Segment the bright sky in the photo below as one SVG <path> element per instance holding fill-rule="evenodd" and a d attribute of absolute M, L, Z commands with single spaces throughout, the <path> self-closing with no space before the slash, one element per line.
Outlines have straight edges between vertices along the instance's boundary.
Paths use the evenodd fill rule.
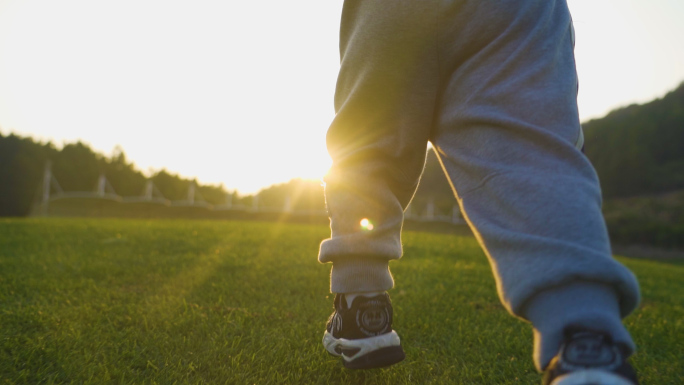
<path fill-rule="evenodd" d="M 119 144 L 140 169 L 147 171 L 165 168 L 204 183 L 224 183 L 225 187 L 247 193 L 297 177 L 320 178 L 331 164 L 325 148 L 325 132 L 333 116 L 333 93 L 339 63 L 337 38 L 342 0 L 190 1 L 150 0 L 0 0 L 0 131 L 48 139 L 58 144 L 80 139 L 107 155 Z M 684 81 L 684 0 L 568 0 L 575 22 L 577 42 L 576 53 L 580 85 L 579 103 L 582 120 L 599 117 L 614 108 L 659 97 Z"/>

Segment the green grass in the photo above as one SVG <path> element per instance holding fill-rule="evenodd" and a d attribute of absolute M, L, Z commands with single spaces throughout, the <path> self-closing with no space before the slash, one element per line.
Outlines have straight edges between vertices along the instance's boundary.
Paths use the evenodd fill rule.
<path fill-rule="evenodd" d="M 329 234 L 325 226 L 248 222 L 73 219 L 0 220 L 0 383 L 118 383 L 144 384 L 201 383 L 238 384 L 295 383 L 401 384 L 408 383 L 493 384 L 535 384 L 540 381 L 531 361 L 531 326 L 509 316 L 499 304 L 488 263 L 472 237 L 408 232 L 404 235 L 405 258 L 391 265 L 397 284 L 391 294 L 395 307 L 395 326 L 402 338 L 408 359 L 392 368 L 350 372 L 323 351 L 320 340 L 333 301 L 328 292 L 329 267 L 315 262 L 319 242 Z M 640 348 L 633 360 L 645 384 L 684 384 L 683 356 L 684 352 L 684 265 L 650 261 L 621 259 L 640 277 L 644 299 L 641 308 L 625 321 Z"/>

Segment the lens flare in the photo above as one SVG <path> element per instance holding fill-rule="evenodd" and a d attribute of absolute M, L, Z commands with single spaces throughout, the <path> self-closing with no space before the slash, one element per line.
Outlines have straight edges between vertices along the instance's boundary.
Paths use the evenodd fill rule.
<path fill-rule="evenodd" d="M 372 223 L 369 219 L 365 218 L 364 218 L 360 221 L 360 225 L 363 230 L 367 230 L 368 231 L 373 230 L 374 227 Z"/>

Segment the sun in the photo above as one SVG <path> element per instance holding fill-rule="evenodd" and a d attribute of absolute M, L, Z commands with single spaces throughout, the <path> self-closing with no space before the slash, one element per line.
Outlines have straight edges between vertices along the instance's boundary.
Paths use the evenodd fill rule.
<path fill-rule="evenodd" d="M 360 225 L 363 230 L 367 231 L 371 231 L 375 228 L 374 227 L 371 221 L 367 218 L 363 218 L 360 222 Z"/>

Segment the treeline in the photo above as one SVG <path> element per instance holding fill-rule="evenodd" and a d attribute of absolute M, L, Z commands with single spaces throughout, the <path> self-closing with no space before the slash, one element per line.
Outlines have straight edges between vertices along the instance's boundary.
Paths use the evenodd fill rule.
<path fill-rule="evenodd" d="M 0 134 L 0 216 L 24 216 L 29 213 L 33 204 L 39 201 L 46 161 L 51 160 L 51 172 L 64 191 L 95 191 L 99 176 L 104 174 L 117 194 L 121 196 L 142 196 L 146 187 L 147 180 L 151 179 L 161 194 L 168 200 L 182 200 L 187 198 L 190 183 L 196 184 L 196 190 L 205 201 L 211 204 L 222 204 L 226 202 L 228 193 L 222 185 L 199 185 L 196 180 L 186 179 L 162 169 L 148 178 L 128 161 L 123 151 L 119 149 L 110 157 L 94 152 L 89 146 L 81 142 L 67 144 L 60 151 L 51 143 L 39 143 L 30 138 L 21 137 L 14 135 L 4 136 Z M 231 198 L 234 204 L 239 203 L 247 197 L 239 197 L 234 191 Z"/>
<path fill-rule="evenodd" d="M 325 202 L 322 181 L 294 179 L 286 183 L 273 185 L 259 191 L 257 199 L 260 207 L 271 208 L 278 210 L 284 210 L 312 212 L 317 212 L 322 213 L 325 209 Z M 252 196 L 251 199 L 256 199 Z"/>
<path fill-rule="evenodd" d="M 283 184 L 277 184 L 263 189 L 256 195 L 239 195 L 235 192 L 229 192 L 221 185 L 201 185 L 195 180 L 182 178 L 165 170 L 160 170 L 148 178 L 127 159 L 122 149 L 116 149 L 113 155 L 108 156 L 95 152 L 86 144 L 79 142 L 64 145 L 62 149 L 58 149 L 51 143 L 39 143 L 30 138 L 13 135 L 6 136 L 0 135 L 0 216 L 26 216 L 40 199 L 46 161 L 51 161 L 51 173 L 65 192 L 84 191 L 95 192 L 100 175 L 105 175 L 117 195 L 127 197 L 144 195 L 148 179 L 152 181 L 163 197 L 171 201 L 181 201 L 187 199 L 189 185 L 196 184 L 196 196 L 213 205 L 226 205 L 249 208 L 257 206 L 262 210 L 289 210 L 301 212 L 324 212 L 325 202 L 322 183 L 318 181 L 295 179 Z M 456 202 L 434 153 L 430 150 L 420 188 L 413 202 L 414 214 L 421 215 L 425 213 L 428 201 L 432 202 L 436 213 L 449 214 Z"/>
<path fill-rule="evenodd" d="M 100 174 L 104 174 L 119 196 L 142 196 L 148 179 L 153 181 L 158 190 L 168 201 L 186 200 L 190 184 L 197 184 L 196 190 L 206 203 L 217 205 L 229 203 L 236 206 L 282 209 L 297 211 L 323 211 L 325 207 L 322 183 L 314 181 L 296 180 L 262 189 L 257 195 L 239 196 L 236 192 L 228 193 L 222 185 L 199 185 L 196 180 L 185 179 L 161 169 L 149 178 L 135 168 L 120 148 L 111 157 L 96 153 L 87 145 L 80 142 L 69 144 L 58 150 L 52 143 L 43 143 L 13 135 L 5 136 L 0 135 L 0 216 L 23 216 L 28 214 L 32 205 L 38 200 L 46 161 L 52 161 L 52 172 L 64 191 L 94 191 Z M 613 111 L 603 118 L 584 123 L 587 155 L 597 169 L 605 197 L 609 199 L 684 190 L 684 83 L 662 98 L 643 105 L 634 105 Z M 411 214 L 424 215 L 430 202 L 436 214 L 448 215 L 457 203 L 433 151 L 429 151 L 425 169 L 418 191 L 411 205 Z"/>
<path fill-rule="evenodd" d="M 583 125 L 585 133 L 586 153 L 598 172 L 605 198 L 626 197 L 669 192 L 684 189 L 684 82 L 679 87 L 662 98 L 642 105 L 633 105 L 613 111 L 603 118 L 587 122 Z"/>

